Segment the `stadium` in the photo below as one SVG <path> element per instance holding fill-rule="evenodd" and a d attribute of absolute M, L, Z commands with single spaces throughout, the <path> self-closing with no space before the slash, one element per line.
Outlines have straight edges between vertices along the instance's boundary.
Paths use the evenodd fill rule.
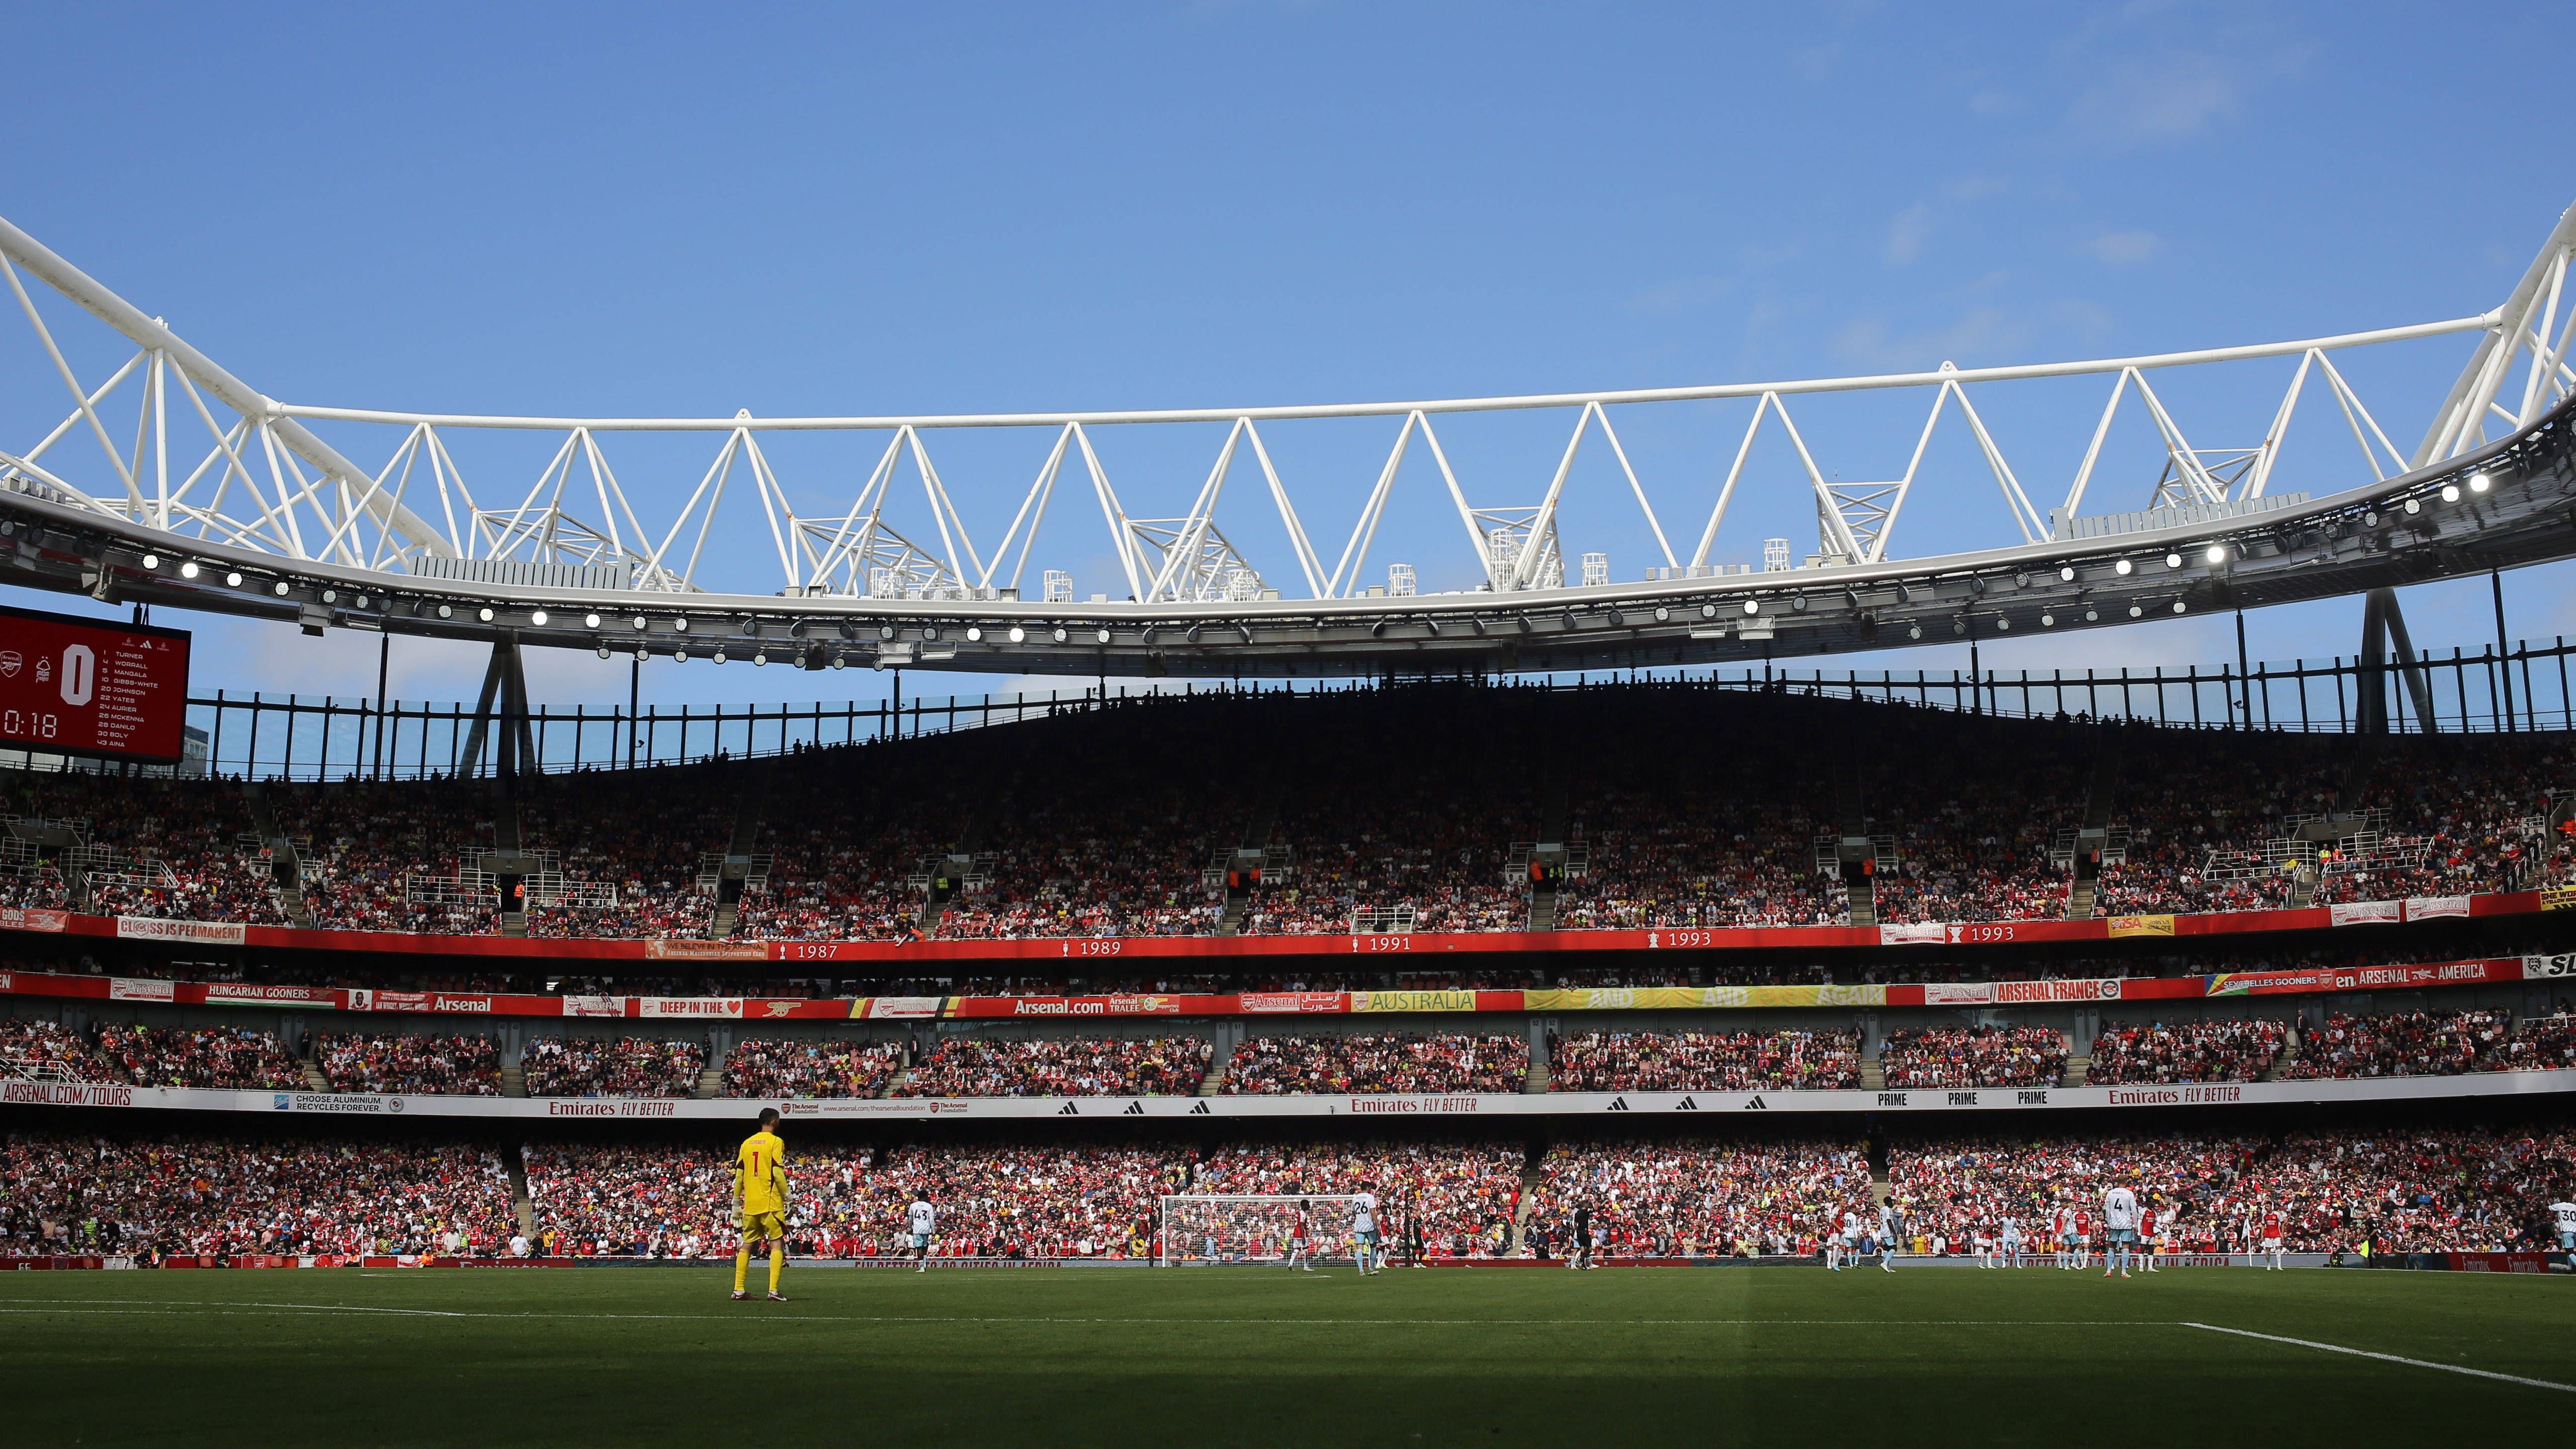
<path fill-rule="evenodd" d="M 867 1432 L 918 1442 L 1563 1442 L 1612 1421 L 1635 1442 L 1809 1437 L 1831 1422 L 1949 1443 L 2064 1437 L 2039 1393 L 2223 1443 L 2566 1425 L 2576 1228 L 2576 647 L 2506 632 L 2505 579 L 2576 560 L 2576 206 L 2490 308 L 2440 320 L 2157 354 L 1662 387 L 1327 404 L 852 415 L 475 413 L 281 401 L 79 259 L 0 219 L 0 259 L 17 305 L 0 476 L 0 1356 L 22 1432 L 73 1441 L 605 1442 Z M 315 697 L 191 666 L 213 629 L 365 644 L 374 693 Z M 1702 520 L 1659 516 L 1619 429 L 1722 415 Z M 2082 388 L 2085 449 L 2060 507 L 2013 464 L 2017 389 Z M 1856 483 L 1821 465 L 1843 405 L 1892 408 L 1913 448 L 1901 477 Z M 1459 436 L 1533 417 L 1536 502 L 1477 495 Z M 2266 663 L 2244 620 L 2278 606 L 2343 610 L 2349 653 Z M 2493 638 L 2417 638 L 2399 591 L 2452 580 L 2494 593 Z M 1730 507 L 1784 486 L 1816 530 L 1728 564 Z M 474 699 L 401 700 L 384 683 L 397 647 L 472 657 Z M 1357 511 L 1335 519 L 1294 463 L 1311 435 L 1361 439 Z M 1654 563 L 1626 582 L 1574 521 L 1585 486 L 1625 506 Z M 2361 355 L 2446 346 L 2447 391 L 2363 399 Z M 2199 616 L 2232 621 L 2233 655 L 2178 662 L 2134 641 Z M 2194 447 L 2188 398 L 2271 420 L 2251 447 Z M 1188 459 L 1186 511 L 1149 519 L 1135 457 Z M 1985 665 L 2031 635 L 2080 635 L 2084 667 Z M 1002 446 L 1036 471 L 1001 491 L 962 479 Z M 1952 527 L 1963 470 L 2008 530 Z M 648 702 L 646 669 L 699 682 L 698 703 Z M 1438 542 L 1395 501 L 1422 485 Z"/>

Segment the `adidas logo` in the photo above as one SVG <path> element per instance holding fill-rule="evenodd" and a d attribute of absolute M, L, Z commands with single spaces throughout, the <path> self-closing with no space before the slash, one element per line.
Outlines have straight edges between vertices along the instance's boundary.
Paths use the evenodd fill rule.
<path fill-rule="evenodd" d="M 1614 1112 L 1622 1112 L 1630 1110 L 1624 1098 L 1625 1097 L 1615 1098 L 1607 1110 Z"/>
<path fill-rule="evenodd" d="M 1767 1110 L 1767 1105 L 1760 1095 L 1755 1095 L 1746 1103 L 1745 1110 Z"/>
<path fill-rule="evenodd" d="M 1056 1115 L 1079 1115 L 1077 1104 L 1068 1100 L 1058 1111 Z"/>
<path fill-rule="evenodd" d="M 1121 1115 L 1144 1115 L 1144 1110 L 1140 1102 L 1131 1101 Z"/>
<path fill-rule="evenodd" d="M 1211 1115 L 1211 1110 L 1209 1104 L 1203 1100 L 1194 1104 L 1191 1110 L 1190 1115 Z"/>
<path fill-rule="evenodd" d="M 1685 1096 L 1677 1105 L 1675 1110 L 1684 1111 L 1695 1111 L 1699 1109 L 1694 1097 Z"/>

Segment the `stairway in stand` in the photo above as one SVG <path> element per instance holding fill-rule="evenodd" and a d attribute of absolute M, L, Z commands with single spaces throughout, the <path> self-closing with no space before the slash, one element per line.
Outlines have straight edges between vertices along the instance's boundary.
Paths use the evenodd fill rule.
<path fill-rule="evenodd" d="M 330 1088 L 329 1083 L 316 1062 L 308 1060 L 300 1064 L 301 1072 L 308 1090 L 318 1093 L 328 1092 Z"/>
<path fill-rule="evenodd" d="M 2070 1087 L 2079 1087 L 2089 1084 L 2090 1055 L 2070 1054 L 2059 1085 Z"/>
<path fill-rule="evenodd" d="M 1221 1095 L 1230 1067 L 1230 1059 L 1213 1063 L 1198 1085 L 1195 1095 L 1204 1098 L 1212 1098 Z"/>
<path fill-rule="evenodd" d="M 520 1234 L 533 1245 L 539 1241 L 524 1161 L 516 1145 L 503 1150 L 503 1161 L 511 1184 L 516 1220 Z"/>
<path fill-rule="evenodd" d="M 2268 1068 L 2258 1076 L 2257 1080 L 2267 1082 L 2281 1079 L 2300 1057 L 2300 1036 L 2294 1024 L 2285 1034 L 2283 1049 Z"/>
<path fill-rule="evenodd" d="M 1535 1199 L 1544 1180 L 1539 1158 L 1536 1150 L 1524 1163 L 1518 1197 L 1508 1243 L 1508 1251 L 1516 1256 L 1526 1247 L 1528 1225 L 1533 1212 Z"/>
<path fill-rule="evenodd" d="M 503 1066 L 500 1070 L 500 1081 L 503 1097 L 524 1098 L 529 1095 L 525 1083 L 524 1067 L 513 1064 Z"/>
<path fill-rule="evenodd" d="M 721 1066 L 710 1064 L 702 1069 L 698 1082 L 692 1094 L 694 1100 L 714 1100 L 722 1095 L 723 1073 Z"/>
<path fill-rule="evenodd" d="M 1883 1090 L 1885 1086 L 1884 1074 L 1880 1059 L 1875 1053 L 1867 1053 L 1860 1059 L 1859 1070 L 1862 1088 L 1868 1090 Z"/>

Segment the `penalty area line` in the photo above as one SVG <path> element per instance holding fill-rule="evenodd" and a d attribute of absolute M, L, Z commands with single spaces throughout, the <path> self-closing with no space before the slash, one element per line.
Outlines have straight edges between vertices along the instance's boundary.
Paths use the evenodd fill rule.
<path fill-rule="evenodd" d="M 2177 1326 L 2297 1346 L 2317 1350 L 2575 1394 L 2576 1384 L 2537 1379 L 2459 1365 L 2431 1361 L 2305 1339 L 2182 1320 Z"/>

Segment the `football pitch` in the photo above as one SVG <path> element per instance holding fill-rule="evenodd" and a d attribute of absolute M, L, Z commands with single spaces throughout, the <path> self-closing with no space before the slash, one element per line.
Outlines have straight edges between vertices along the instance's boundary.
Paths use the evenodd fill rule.
<path fill-rule="evenodd" d="M 1728 1269 L 1506 1270 L 1335 1271 L 1076 1269 L 902 1271 L 790 1269 L 787 1304 L 729 1302 L 726 1268 L 22 1273 L 0 1276 L 0 1399 L 16 1444 L 688 1444 L 1511 1445 L 1870 1441 L 1919 1444 L 2128 1440 L 2199 1445 L 2430 1442 L 2576 1431 L 2576 1281 L 2486 1274 L 2189 1269 L 2121 1282 L 2061 1271 Z"/>

